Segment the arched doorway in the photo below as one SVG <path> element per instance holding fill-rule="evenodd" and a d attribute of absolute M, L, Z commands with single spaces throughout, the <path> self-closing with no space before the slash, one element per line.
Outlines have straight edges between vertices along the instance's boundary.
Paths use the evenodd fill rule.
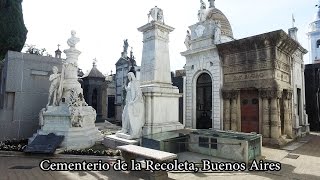
<path fill-rule="evenodd" d="M 212 128 L 212 80 L 209 74 L 207 73 L 203 73 L 198 77 L 196 87 L 196 128 L 199 129 L 207 129 Z"/>

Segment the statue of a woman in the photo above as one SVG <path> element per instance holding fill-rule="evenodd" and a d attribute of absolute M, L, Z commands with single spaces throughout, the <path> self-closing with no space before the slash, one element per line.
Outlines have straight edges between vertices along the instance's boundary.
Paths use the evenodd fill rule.
<path fill-rule="evenodd" d="M 184 43 L 188 51 L 189 49 L 190 51 L 191 41 L 191 36 L 189 31 L 187 29 L 187 35 L 186 35 Z"/>
<path fill-rule="evenodd" d="M 216 26 L 214 32 L 214 44 L 220 44 L 221 42 L 221 25 L 220 21 L 217 21 L 215 22 Z"/>
<path fill-rule="evenodd" d="M 205 16 L 206 8 L 206 4 L 202 1 L 204 0 L 200 0 L 200 10 L 198 12 L 198 19 L 201 23 L 201 21 L 205 21 Z"/>
<path fill-rule="evenodd" d="M 126 93 L 126 102 L 122 115 L 122 129 L 119 133 L 124 133 L 130 135 L 130 139 L 132 139 L 141 138 L 142 128 L 145 123 L 144 116 L 144 102 L 141 90 L 139 81 L 135 78 L 135 75 L 131 72 L 128 73 L 128 78 L 129 82 L 127 87 L 125 87 Z"/>

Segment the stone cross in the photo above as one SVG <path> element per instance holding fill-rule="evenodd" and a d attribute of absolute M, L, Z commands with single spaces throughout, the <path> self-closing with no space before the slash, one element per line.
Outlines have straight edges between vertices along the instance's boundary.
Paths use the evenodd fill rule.
<path fill-rule="evenodd" d="M 95 57 L 93 60 L 93 66 L 96 66 L 97 60 Z"/>
<path fill-rule="evenodd" d="M 58 44 L 57 47 L 58 45 L 58 50 L 61 45 L 59 44 Z"/>

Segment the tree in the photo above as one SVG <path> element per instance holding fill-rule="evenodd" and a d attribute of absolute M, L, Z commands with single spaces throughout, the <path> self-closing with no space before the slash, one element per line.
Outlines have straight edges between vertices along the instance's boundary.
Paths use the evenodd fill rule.
<path fill-rule="evenodd" d="M 8 50 L 16 51 L 20 52 L 22 49 L 26 40 L 27 32 L 28 32 L 25 26 L 23 18 L 22 7 L 21 2 L 22 4 L 22 0 L 0 0 L 0 62 L 4 57 Z"/>

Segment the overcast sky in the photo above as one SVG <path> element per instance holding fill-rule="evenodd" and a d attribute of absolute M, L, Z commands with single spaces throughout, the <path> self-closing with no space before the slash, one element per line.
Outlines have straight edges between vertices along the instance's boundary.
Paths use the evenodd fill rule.
<path fill-rule="evenodd" d="M 94 58 L 97 58 L 98 69 L 105 74 L 110 74 L 111 69 L 115 73 L 115 64 L 120 57 L 123 47 L 123 40 L 128 39 L 129 45 L 133 47 L 134 54 L 138 65 L 141 65 L 142 47 L 142 33 L 136 29 L 144 25 L 148 22 L 147 15 L 150 9 L 156 5 L 163 9 L 165 24 L 176 28 L 170 35 L 170 57 L 172 70 L 181 69 L 185 63 L 185 58 L 180 55 L 180 52 L 185 51 L 184 39 L 186 34 L 185 33 L 189 26 L 198 22 L 197 17 L 197 12 L 200 6 L 200 0 L 92 0 L 88 1 L 80 0 L 24 0 L 22 4 L 23 6 L 24 19 L 28 32 L 26 44 L 32 44 L 39 48 L 46 48 L 52 56 L 57 48 L 57 44 L 61 44 L 60 50 L 68 49 L 66 41 L 69 37 L 72 29 L 76 30 L 80 43 L 76 46 L 82 53 L 79 58 L 79 65 L 85 72 L 90 69 Z M 309 50 L 308 39 L 306 35 L 309 23 L 313 21 L 317 9 L 315 5 L 319 1 L 315 0 L 216 0 L 216 7 L 222 11 L 230 21 L 235 39 L 239 39 L 272 31 L 282 29 L 287 32 L 288 28 L 292 27 L 292 15 L 293 13 L 296 21 L 295 26 L 299 29 L 298 34 L 298 38 L 303 47 Z M 309 54 L 304 57 L 305 62 L 309 64 Z M 208 6 L 207 0 L 203 0 Z"/>

